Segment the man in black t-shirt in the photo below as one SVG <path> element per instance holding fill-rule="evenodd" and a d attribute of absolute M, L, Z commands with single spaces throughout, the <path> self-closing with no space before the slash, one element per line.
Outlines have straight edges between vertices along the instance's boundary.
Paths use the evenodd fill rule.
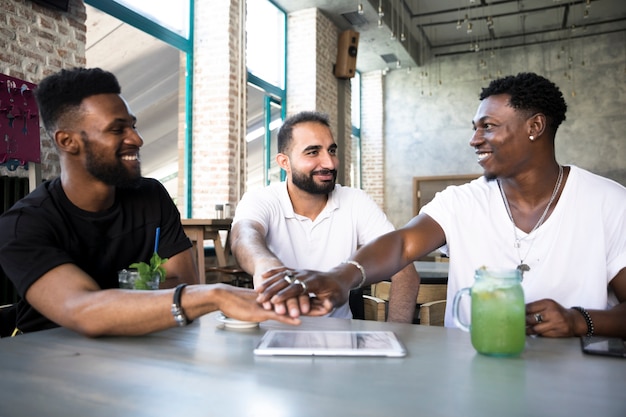
<path fill-rule="evenodd" d="M 141 177 L 139 151 L 144 142 L 135 127 L 136 119 L 121 94 L 121 89 L 114 75 L 100 69 L 75 68 L 54 74 L 43 80 L 35 91 L 42 121 L 60 156 L 61 177 L 44 183 L 0 217 L 0 266 L 16 287 L 21 298 L 17 307 L 17 330 L 27 332 L 60 326 L 72 329 L 88 336 L 145 334 L 177 325 L 185 325 L 195 318 L 218 309 L 230 317 L 250 321 L 273 319 L 292 324 L 300 321 L 263 309 L 255 300 L 256 292 L 226 285 L 196 285 L 198 278 L 189 240 L 183 232 L 178 211 L 162 185 L 156 181 Z M 153 291 L 133 291 L 118 289 L 117 272 L 135 262 L 148 262 L 154 249 L 155 232 L 160 227 L 159 256 L 169 259 L 164 265 L 167 277 L 164 287 L 177 287 Z"/>

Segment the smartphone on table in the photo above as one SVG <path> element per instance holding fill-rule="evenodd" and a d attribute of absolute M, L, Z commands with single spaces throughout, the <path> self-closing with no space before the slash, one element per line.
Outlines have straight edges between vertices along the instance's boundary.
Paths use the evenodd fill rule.
<path fill-rule="evenodd" d="M 593 336 L 589 337 L 583 336 L 581 339 L 581 347 L 584 353 L 588 354 L 626 358 L 626 341 L 620 338 L 614 337 L 605 337 Z"/>

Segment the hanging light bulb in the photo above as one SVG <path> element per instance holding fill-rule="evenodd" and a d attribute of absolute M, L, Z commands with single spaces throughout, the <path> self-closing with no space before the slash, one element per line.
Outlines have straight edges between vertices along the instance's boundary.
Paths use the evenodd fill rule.
<path fill-rule="evenodd" d="M 586 0 L 585 8 L 586 6 L 586 8 L 590 8 L 591 4 L 591 0 Z"/>
<path fill-rule="evenodd" d="M 382 0 L 379 0 L 378 9 L 378 15 L 381 19 L 384 16 L 384 12 L 382 6 Z"/>
<path fill-rule="evenodd" d="M 406 36 L 403 30 L 402 33 L 400 35 L 400 40 L 401 42 L 405 42 L 406 40 Z"/>
<path fill-rule="evenodd" d="M 394 31 L 392 30 L 390 33 L 390 39 L 392 40 L 396 40 L 396 35 Z"/>
<path fill-rule="evenodd" d="M 360 15 L 364 14 L 364 10 L 362 2 L 359 2 L 357 6 L 357 11 L 359 15 Z"/>
<path fill-rule="evenodd" d="M 396 64 L 396 68 L 399 69 L 401 68 L 401 61 L 399 60 L 397 60 Z"/>
<path fill-rule="evenodd" d="M 583 17 L 583 19 L 587 19 L 589 16 L 589 11 L 587 8 L 584 12 Z"/>
<path fill-rule="evenodd" d="M 457 30 L 460 30 L 462 26 L 462 25 L 460 18 L 457 22 L 456 27 Z"/>
<path fill-rule="evenodd" d="M 383 26 L 383 22 L 382 18 L 379 17 L 378 20 L 378 28 L 382 28 Z"/>
<path fill-rule="evenodd" d="M 471 22 L 468 22 L 467 29 L 467 33 L 470 34 L 472 33 L 472 30 L 473 26 Z"/>

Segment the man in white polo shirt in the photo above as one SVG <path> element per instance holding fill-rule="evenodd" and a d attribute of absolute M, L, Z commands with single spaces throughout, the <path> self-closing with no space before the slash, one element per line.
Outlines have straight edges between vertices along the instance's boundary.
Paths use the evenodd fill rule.
<path fill-rule="evenodd" d="M 328 270 L 349 258 L 359 247 L 392 230 L 393 226 L 375 202 L 362 190 L 336 184 L 337 169 L 339 162 L 337 146 L 333 138 L 327 116 L 317 112 L 301 112 L 287 119 L 279 131 L 277 163 L 287 174 L 286 181 L 247 192 L 237 206 L 232 228 L 232 251 L 241 267 L 253 276 L 256 287 L 266 277 L 283 272 L 287 280 L 291 280 L 295 269 Z M 392 321 L 412 323 L 420 279 L 412 264 L 393 276 L 388 319 Z M 353 318 L 347 303 L 336 308 L 330 315 L 341 318 Z M 306 289 L 303 284 L 303 295 Z"/>

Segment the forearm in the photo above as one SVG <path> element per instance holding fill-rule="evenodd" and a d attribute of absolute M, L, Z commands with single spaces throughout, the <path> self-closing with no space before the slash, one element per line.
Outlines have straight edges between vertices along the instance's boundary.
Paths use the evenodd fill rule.
<path fill-rule="evenodd" d="M 413 321 L 416 305 L 416 301 L 419 289 L 420 282 L 420 278 L 412 262 L 391 278 L 392 283 L 390 291 L 389 308 L 387 321 L 392 322 L 412 323 Z"/>
<path fill-rule="evenodd" d="M 608 310 L 586 310 L 593 324 L 594 334 L 609 337 L 618 337 L 626 339 L 626 303 L 621 303 Z M 579 312 L 575 310 L 574 332 L 576 336 L 582 336 L 586 335 L 588 331 L 588 327 L 583 315 Z"/>
<path fill-rule="evenodd" d="M 610 282 L 610 286 L 616 297 L 619 303 L 609 310 L 596 310 L 588 311 L 593 323 L 594 329 L 594 333 L 603 336 L 616 336 L 626 339 L 626 268 L 622 268 Z M 583 319 L 581 324 L 582 315 L 578 314 L 576 328 L 578 331 L 582 327 L 586 335 L 587 326 Z"/>
<path fill-rule="evenodd" d="M 378 282 L 397 273 L 400 269 L 445 244 L 445 234 L 439 225 L 431 218 L 423 213 L 414 218 L 404 227 L 384 235 L 362 247 L 353 258 L 363 266 L 367 276 L 366 284 Z M 359 281 L 351 283 L 357 286 Z"/>
<path fill-rule="evenodd" d="M 42 308 L 45 315 L 60 325 L 71 329 L 89 337 L 142 335 L 177 326 L 171 311 L 173 300 L 174 290 L 141 291 L 132 290 L 109 289 L 89 291 L 67 297 L 66 302 L 51 308 Z M 187 319 L 192 320 L 219 309 L 227 316 L 241 320 L 259 322 L 271 319 L 292 325 L 299 324 L 298 320 L 263 309 L 256 301 L 257 294 L 253 290 L 222 284 L 212 285 L 191 285 L 184 288 L 181 294 L 181 306 Z"/>
<path fill-rule="evenodd" d="M 90 337 L 95 337 L 107 335 L 142 335 L 172 327 L 176 325 L 171 312 L 174 290 L 143 291 L 110 289 L 90 291 L 71 297 L 64 307 L 62 318 L 55 321 L 60 325 L 71 329 Z M 186 287 L 181 298 L 187 298 L 190 287 Z M 187 309 L 184 314 L 188 314 Z"/>
<path fill-rule="evenodd" d="M 255 282 L 255 286 L 259 284 L 258 281 L 262 279 L 261 274 L 271 268 L 282 266 L 282 262 L 268 249 L 265 238 L 259 225 L 247 221 L 243 221 L 234 226 L 232 231 L 231 250 L 237 261 L 238 265 L 248 273 L 253 276 Z"/>
<path fill-rule="evenodd" d="M 397 231 L 395 231 L 378 238 L 360 248 L 351 259 L 352 259 L 362 266 L 366 276 L 366 279 L 362 286 L 368 285 L 388 279 L 396 274 L 408 263 L 402 256 L 402 242 Z M 357 268 L 349 265 L 341 265 L 336 268 L 340 271 L 339 275 L 351 281 L 347 285 L 351 288 L 355 288 L 360 284 L 362 277 Z"/>

